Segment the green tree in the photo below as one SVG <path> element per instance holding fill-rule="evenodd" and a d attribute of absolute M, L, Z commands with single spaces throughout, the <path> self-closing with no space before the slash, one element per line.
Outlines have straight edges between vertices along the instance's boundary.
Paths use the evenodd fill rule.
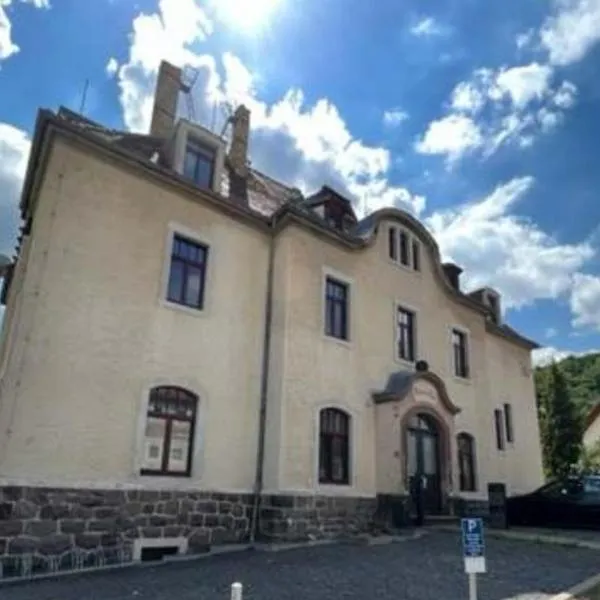
<path fill-rule="evenodd" d="M 545 474 L 549 478 L 558 478 L 566 476 L 578 462 L 581 454 L 583 429 L 580 414 L 570 396 L 566 380 L 562 372 L 556 364 L 552 364 L 549 369 L 539 374 L 537 378 L 538 388 L 538 404 Z"/>

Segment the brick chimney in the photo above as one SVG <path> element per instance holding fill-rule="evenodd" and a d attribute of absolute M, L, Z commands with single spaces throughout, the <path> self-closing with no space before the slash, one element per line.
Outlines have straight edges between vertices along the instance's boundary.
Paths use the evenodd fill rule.
<path fill-rule="evenodd" d="M 228 155 L 229 163 L 237 175 L 245 178 L 248 174 L 248 150 L 250 123 L 250 111 L 243 105 L 239 105 L 232 118 L 233 127 L 231 144 Z"/>
<path fill-rule="evenodd" d="M 163 60 L 160 65 L 156 86 L 150 133 L 153 136 L 164 138 L 170 136 L 174 129 L 177 107 L 178 97 L 181 86 L 181 69 Z"/>

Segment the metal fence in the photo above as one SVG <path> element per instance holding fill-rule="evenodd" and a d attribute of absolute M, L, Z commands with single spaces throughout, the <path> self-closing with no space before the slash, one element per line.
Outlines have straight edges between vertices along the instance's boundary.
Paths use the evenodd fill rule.
<path fill-rule="evenodd" d="M 109 566 L 126 565 L 134 562 L 130 546 L 111 549 L 96 549 L 90 550 L 74 549 L 57 556 L 44 556 L 39 554 L 25 553 L 17 555 L 8 555 L 0 556 L 0 581 L 17 580 L 27 580 L 37 576 L 79 571 L 87 571 Z"/>

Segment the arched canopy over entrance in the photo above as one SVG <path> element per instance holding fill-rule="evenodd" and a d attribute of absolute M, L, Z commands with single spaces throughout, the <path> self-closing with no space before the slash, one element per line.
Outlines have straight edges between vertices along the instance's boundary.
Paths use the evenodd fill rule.
<path fill-rule="evenodd" d="M 423 486 L 425 511 L 429 513 L 440 513 L 445 509 L 447 495 L 451 488 L 452 442 L 454 438 L 454 417 L 460 410 L 452 401 L 441 378 L 428 371 L 397 371 L 390 375 L 384 389 L 373 393 L 376 410 L 378 459 L 381 463 L 381 479 L 388 488 L 403 489 L 407 492 L 414 487 L 415 479 Z M 390 446 L 396 444 L 396 465 L 389 462 Z M 392 486 L 388 473 L 396 473 L 396 485 Z"/>

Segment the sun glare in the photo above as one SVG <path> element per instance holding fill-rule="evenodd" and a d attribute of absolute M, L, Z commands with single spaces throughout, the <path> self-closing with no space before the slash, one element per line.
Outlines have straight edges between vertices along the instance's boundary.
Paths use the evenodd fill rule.
<path fill-rule="evenodd" d="M 212 0 L 212 6 L 218 17 L 231 27 L 249 33 L 255 32 L 268 26 L 271 17 L 282 0 Z"/>

